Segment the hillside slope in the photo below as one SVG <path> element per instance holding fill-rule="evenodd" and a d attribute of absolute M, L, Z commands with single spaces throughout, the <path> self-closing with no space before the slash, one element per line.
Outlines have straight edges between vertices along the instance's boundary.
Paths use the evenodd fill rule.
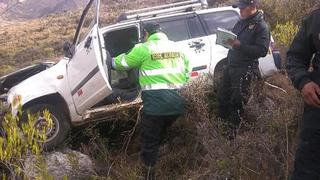
<path fill-rule="evenodd" d="M 61 47 L 64 41 L 72 38 L 79 14 L 79 12 L 69 12 L 62 15 L 58 16 L 57 15 L 30 21 L 24 22 L 18 22 L 0 27 L 0 65 L 3 66 L 3 65 L 15 67 L 20 67 L 32 63 L 32 62 L 50 58 L 61 55 Z"/>
<path fill-rule="evenodd" d="M 36 62 L 55 59 L 63 55 L 62 47 L 65 41 L 71 41 L 73 37 L 82 11 L 80 10 L 74 10 L 76 11 L 71 11 L 54 14 L 32 20 L 18 22 L 0 21 L 0 75 L 7 73 L 16 69 Z M 137 1 L 132 0 L 120 4 L 116 1 L 104 1 L 104 4 L 101 8 L 100 20 L 102 26 L 112 23 L 120 13 L 130 9 L 142 8 L 172 2 L 172 0 L 167 0 L 159 2 L 151 2 L 143 0 Z"/>
<path fill-rule="evenodd" d="M 19 3 L 9 4 L 10 1 L 0 1 L 0 4 L 2 4 L 2 8 L 5 7 L 10 7 L 8 11 L 5 12 L 4 17 L 5 17 L 10 20 L 15 19 L 32 19 L 41 17 L 45 16 L 49 14 L 56 13 L 78 9 L 82 7 L 88 1 L 84 0 L 40 0 L 42 1 L 36 0 L 25 0 L 21 3 Z"/>

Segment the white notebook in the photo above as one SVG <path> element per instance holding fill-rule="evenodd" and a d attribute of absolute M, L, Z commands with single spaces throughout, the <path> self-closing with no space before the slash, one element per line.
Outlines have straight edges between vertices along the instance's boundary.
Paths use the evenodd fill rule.
<path fill-rule="evenodd" d="M 216 36 L 217 36 L 216 40 L 216 44 L 218 44 L 224 46 L 225 48 L 232 49 L 232 47 L 228 44 L 225 42 L 229 39 L 235 40 L 237 37 L 237 35 L 230 31 L 222 28 L 220 28 L 218 26 Z"/>

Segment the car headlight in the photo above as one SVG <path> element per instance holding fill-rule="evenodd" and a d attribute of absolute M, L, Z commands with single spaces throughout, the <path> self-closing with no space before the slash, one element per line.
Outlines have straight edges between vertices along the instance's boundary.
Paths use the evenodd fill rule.
<path fill-rule="evenodd" d="M 22 100 L 22 96 L 18 94 L 9 94 L 8 97 L 8 102 L 10 106 L 11 104 L 11 111 L 12 115 L 16 116 L 18 112 L 19 108 L 19 107 L 21 104 Z"/>
<path fill-rule="evenodd" d="M 9 94 L 8 98 L 8 102 L 11 106 L 12 109 L 17 109 L 21 104 L 22 100 L 22 96 L 18 94 L 11 95 Z"/>

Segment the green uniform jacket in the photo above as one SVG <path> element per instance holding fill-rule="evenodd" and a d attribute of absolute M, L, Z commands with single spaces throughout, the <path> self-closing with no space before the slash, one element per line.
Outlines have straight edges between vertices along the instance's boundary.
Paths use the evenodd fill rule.
<path fill-rule="evenodd" d="M 139 81 L 142 91 L 142 98 L 144 106 L 144 113 L 151 115 L 169 115 L 182 114 L 184 111 L 184 99 L 178 95 L 177 90 L 188 82 L 190 70 L 189 61 L 174 42 L 168 40 L 167 36 L 163 33 L 158 32 L 151 35 L 146 42 L 137 44 L 131 51 L 126 54 L 122 54 L 114 58 L 113 67 L 118 70 L 126 70 L 134 68 L 139 69 Z"/>

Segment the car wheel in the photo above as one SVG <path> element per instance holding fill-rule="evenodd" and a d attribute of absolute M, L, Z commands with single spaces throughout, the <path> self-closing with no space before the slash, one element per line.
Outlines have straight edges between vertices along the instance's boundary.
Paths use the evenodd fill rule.
<path fill-rule="evenodd" d="M 33 114 L 39 113 L 39 117 L 35 120 L 34 125 L 34 127 L 38 128 L 42 128 L 43 126 L 47 125 L 47 122 L 44 117 L 43 112 L 46 108 L 49 112 L 52 120 L 52 125 L 49 129 L 48 127 L 45 132 L 46 136 L 46 141 L 42 142 L 44 146 L 44 150 L 47 151 L 51 150 L 61 145 L 66 138 L 70 129 L 70 124 L 66 116 L 63 111 L 56 107 L 52 105 L 46 104 L 38 104 L 27 108 L 23 111 L 22 118 L 22 123 L 27 121 L 28 113 Z"/>

